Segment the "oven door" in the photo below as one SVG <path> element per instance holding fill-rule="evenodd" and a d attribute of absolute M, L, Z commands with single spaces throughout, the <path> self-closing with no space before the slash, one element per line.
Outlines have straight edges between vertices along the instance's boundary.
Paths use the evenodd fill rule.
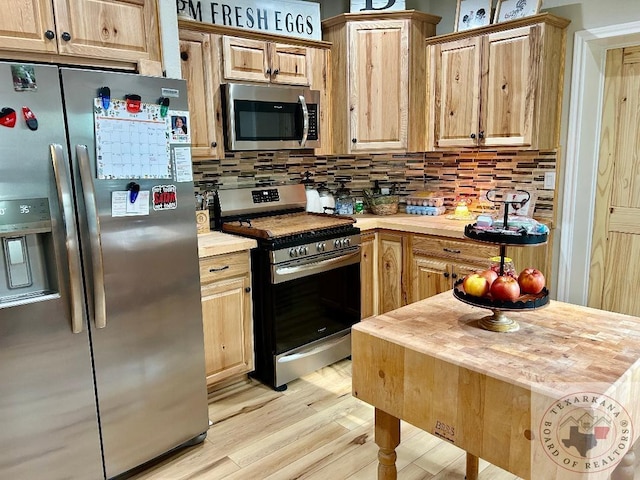
<path fill-rule="evenodd" d="M 360 247 L 356 246 L 341 252 L 340 256 L 319 256 L 310 263 L 298 264 L 294 262 L 272 266 L 272 280 L 270 288 L 275 345 L 275 354 L 278 355 L 349 330 L 352 325 L 360 321 Z"/>

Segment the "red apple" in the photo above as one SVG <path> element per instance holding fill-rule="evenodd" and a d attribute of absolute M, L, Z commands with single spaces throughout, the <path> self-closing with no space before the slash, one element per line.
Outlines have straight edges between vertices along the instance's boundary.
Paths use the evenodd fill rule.
<path fill-rule="evenodd" d="M 535 294 L 540 293 L 545 286 L 545 278 L 543 274 L 538 270 L 534 268 L 526 268 L 518 275 L 518 283 L 522 292 L 522 293 Z"/>
<path fill-rule="evenodd" d="M 520 295 L 520 288 L 516 279 L 508 275 L 502 275 L 495 279 L 490 288 L 491 295 L 494 300 L 503 301 L 516 301 Z"/>
<path fill-rule="evenodd" d="M 485 278 L 486 278 L 489 283 L 490 287 L 495 280 L 499 276 L 497 272 L 492 269 L 476 272 L 480 275 Z"/>
<path fill-rule="evenodd" d="M 470 295 L 480 297 L 484 296 L 489 293 L 490 287 L 488 280 L 479 274 L 477 273 L 473 273 L 466 276 L 463 281 L 463 288 L 465 292 Z"/>

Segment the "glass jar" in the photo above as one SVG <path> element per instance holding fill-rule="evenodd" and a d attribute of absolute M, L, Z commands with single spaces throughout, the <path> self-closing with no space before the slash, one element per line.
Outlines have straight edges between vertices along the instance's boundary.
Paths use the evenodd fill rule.
<path fill-rule="evenodd" d="M 517 278 L 517 273 L 513 261 L 510 257 L 504 257 L 504 267 L 503 265 L 504 270 L 503 274 L 506 275 L 512 276 L 513 278 Z M 500 270 L 501 256 L 495 256 L 490 258 L 489 259 L 490 263 L 489 267 L 497 273 L 500 274 Z"/>
<path fill-rule="evenodd" d="M 337 190 L 336 194 L 335 205 L 335 211 L 337 214 L 350 215 L 354 213 L 354 203 L 352 198 L 350 194 L 350 190 L 345 187 L 345 183 L 341 181 L 341 187 Z"/>

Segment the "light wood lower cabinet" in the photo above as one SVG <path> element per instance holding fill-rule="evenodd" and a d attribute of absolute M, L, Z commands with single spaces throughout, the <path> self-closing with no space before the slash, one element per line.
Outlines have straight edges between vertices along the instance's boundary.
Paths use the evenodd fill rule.
<path fill-rule="evenodd" d="M 383 230 L 362 233 L 361 280 L 362 318 L 380 314 L 452 289 L 456 281 L 475 271 L 487 269 L 490 264 L 490 258 L 499 255 L 500 250 L 498 245 L 480 243 L 470 240 Z M 512 259 L 518 273 L 529 266 L 541 270 L 547 279 L 547 289 L 550 283 L 550 256 L 552 237 L 550 235 L 548 244 L 532 247 L 507 247 L 506 255 Z"/>
<path fill-rule="evenodd" d="M 237 375 L 248 373 L 254 369 L 254 358 L 251 291 L 250 258 L 248 251 L 239 252 L 204 258 L 200 260 L 201 289 L 207 385 L 210 386 Z"/>
<path fill-rule="evenodd" d="M 377 253 L 377 236 L 375 232 L 370 232 L 361 234 L 361 261 L 360 265 L 361 283 L 361 318 L 363 319 L 377 314 L 378 299 L 376 251 Z"/>
<path fill-rule="evenodd" d="M 476 242 L 440 237 L 417 235 L 413 235 L 411 239 L 411 302 L 418 301 L 451 289 L 457 280 L 474 271 L 489 268 L 489 258 L 499 254 L 499 247 L 492 245 L 486 245 Z"/>
<path fill-rule="evenodd" d="M 403 233 L 395 232 L 382 231 L 378 233 L 378 268 L 379 314 L 394 310 L 408 303 L 408 299 L 405 276 L 407 271 L 404 265 L 407 236 Z"/>

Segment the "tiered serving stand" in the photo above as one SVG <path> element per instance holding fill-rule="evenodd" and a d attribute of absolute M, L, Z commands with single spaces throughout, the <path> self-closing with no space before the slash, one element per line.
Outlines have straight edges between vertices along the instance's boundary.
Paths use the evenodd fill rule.
<path fill-rule="evenodd" d="M 539 294 L 523 294 L 515 301 L 498 301 L 488 297 L 479 297 L 466 294 L 463 288 L 463 279 L 459 279 L 454 285 L 453 294 L 458 300 L 471 305 L 491 310 L 492 314 L 479 320 L 479 326 L 484 329 L 496 332 L 511 332 L 519 330 L 519 324 L 513 319 L 508 317 L 505 312 L 536 309 L 545 306 L 548 302 L 549 291 L 545 288 Z M 481 242 L 500 245 L 500 275 L 504 274 L 505 255 L 507 246 L 514 246 L 523 247 L 544 245 L 547 241 L 548 233 L 529 233 L 523 229 L 519 231 L 507 230 L 508 222 L 508 213 L 511 205 L 521 207 L 526 201 L 511 202 L 502 200 L 490 199 L 495 203 L 504 203 L 504 229 L 500 231 L 493 229 L 489 230 L 477 227 L 477 224 L 470 224 L 465 227 L 465 236 L 470 239 Z"/>

